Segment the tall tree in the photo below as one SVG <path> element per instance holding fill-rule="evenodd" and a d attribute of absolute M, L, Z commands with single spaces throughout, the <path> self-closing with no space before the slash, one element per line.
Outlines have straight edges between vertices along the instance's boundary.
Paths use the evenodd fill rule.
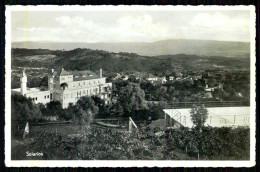
<path fill-rule="evenodd" d="M 201 129 L 201 127 L 203 127 L 208 117 L 208 112 L 206 108 L 205 109 L 204 105 L 198 106 L 194 105 L 190 112 L 191 114 L 191 118 L 193 123 L 197 128 Z"/>

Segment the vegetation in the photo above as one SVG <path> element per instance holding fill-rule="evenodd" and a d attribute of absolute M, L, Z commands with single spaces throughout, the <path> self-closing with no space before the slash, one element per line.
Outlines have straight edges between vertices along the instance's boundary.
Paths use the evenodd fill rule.
<path fill-rule="evenodd" d="M 201 106 L 195 106 L 191 109 L 191 113 L 190 111 L 192 121 L 195 126 L 200 129 L 203 127 L 204 127 L 204 123 L 205 123 L 208 117 L 208 112 L 206 108 L 205 109 L 203 105 Z"/>
<path fill-rule="evenodd" d="M 49 125 L 47 130 L 40 130 L 36 128 L 30 133 L 31 137 L 38 135 L 37 139 L 35 142 L 25 145 L 21 145 L 12 152 L 12 159 L 33 159 L 56 160 L 167 160 L 196 160 L 198 151 L 198 137 L 194 137 L 198 130 L 190 130 L 186 128 L 180 129 L 169 129 L 165 131 L 156 128 L 154 129 L 141 125 L 138 131 L 130 133 L 128 132 L 121 132 L 114 129 L 104 129 L 93 126 L 84 132 L 77 129 L 77 126 L 74 127 L 74 134 L 72 134 L 73 126 L 58 126 L 59 129 L 63 127 L 65 131 L 57 132 L 50 128 L 54 127 Z M 249 128 L 242 127 L 234 129 L 225 127 L 221 128 L 203 127 L 201 134 L 201 143 L 200 160 L 249 160 Z M 33 152 L 43 152 L 43 157 L 28 157 L 24 156 L 26 151 Z M 159 135 L 156 133 L 162 133 Z M 44 135 L 44 137 L 39 136 Z"/>
<path fill-rule="evenodd" d="M 170 139 L 169 144 L 173 144 L 177 147 L 180 148 L 186 152 L 191 156 L 198 158 L 198 151 L 200 154 L 200 159 L 204 159 L 211 160 L 211 159 L 218 160 L 216 159 L 223 160 L 227 159 L 232 160 L 238 160 L 236 159 L 244 160 L 249 159 L 250 152 L 249 147 L 250 140 L 249 127 L 239 127 L 234 129 L 227 127 L 218 128 L 208 127 L 202 127 L 201 132 L 194 128 L 190 130 L 186 128 L 176 130 L 174 129 L 170 129 L 166 131 L 166 137 Z"/>
<path fill-rule="evenodd" d="M 233 58 L 219 57 L 203 56 L 179 54 L 175 55 L 157 56 L 152 57 L 139 55 L 130 53 L 112 53 L 100 50 L 80 49 L 69 50 L 71 51 L 53 50 L 25 49 L 12 49 L 12 66 L 33 67 L 40 67 L 60 69 L 64 68 L 68 70 L 87 70 L 97 71 L 101 68 L 103 68 L 104 74 L 108 75 L 112 73 L 131 71 L 145 72 L 154 74 L 160 76 L 167 74 L 171 74 L 175 73 L 178 74 L 188 70 L 198 71 L 210 69 L 222 70 L 224 69 L 241 71 L 242 70 L 249 70 L 249 59 L 246 55 L 244 58 Z M 49 58 L 43 61 L 47 57 Z"/>
<path fill-rule="evenodd" d="M 206 112 L 203 107 L 194 107 L 192 112 L 194 116 L 194 121 L 197 126 L 200 126 L 200 131 L 196 128 L 189 129 L 185 128 L 163 130 L 159 128 L 152 128 L 144 121 L 138 124 L 138 130 L 131 133 L 124 131 L 120 131 L 116 129 L 100 128 L 92 123 L 93 118 L 98 115 L 101 109 L 107 109 L 103 101 L 96 97 L 82 97 L 75 105 L 71 105 L 65 110 L 61 109 L 60 102 L 51 102 L 45 106 L 41 105 L 36 105 L 29 99 L 22 96 L 12 95 L 12 127 L 16 124 L 23 124 L 27 121 L 39 121 L 43 116 L 47 115 L 58 114 L 60 118 L 76 121 L 69 125 L 64 126 L 64 131 L 60 125 L 55 130 L 53 125 L 49 125 L 44 131 L 41 126 L 34 126 L 30 133 L 30 137 L 36 140 L 26 144 L 20 144 L 21 138 L 16 134 L 12 134 L 13 138 L 12 145 L 17 147 L 12 152 L 12 159 L 57 159 L 61 160 L 66 159 L 88 159 L 92 160 L 97 159 L 101 160 L 103 159 L 110 160 L 125 159 L 129 160 L 140 159 L 147 160 L 152 159 L 161 160 L 165 159 L 178 160 L 182 159 L 186 160 L 191 159 L 220 160 L 244 160 L 249 159 L 249 147 L 250 139 L 249 128 L 239 127 L 234 129 L 226 127 L 219 128 L 207 127 L 202 126 L 205 120 Z M 149 104 L 147 109 L 140 108 L 140 104 L 136 105 L 130 102 L 131 107 L 125 107 L 126 111 L 131 108 L 140 113 L 132 114 L 135 118 L 145 117 L 146 121 L 150 117 L 157 119 L 162 114 L 161 104 Z M 43 157 L 25 157 L 26 151 L 33 152 L 43 152 Z M 128 93 L 133 89 L 137 89 L 142 92 L 138 86 L 130 84 Z M 134 94 L 126 94 L 123 96 L 130 95 L 136 98 L 143 94 L 138 95 Z M 57 133 L 57 129 L 61 130 Z"/>
<path fill-rule="evenodd" d="M 42 115 L 40 108 L 33 103 L 32 99 L 29 98 L 29 99 L 23 96 L 19 95 L 12 95 L 11 98 L 11 108 L 12 106 L 11 115 L 12 123 L 13 125 L 17 125 L 24 124 L 25 121 L 36 122 L 40 119 L 41 119 Z"/>

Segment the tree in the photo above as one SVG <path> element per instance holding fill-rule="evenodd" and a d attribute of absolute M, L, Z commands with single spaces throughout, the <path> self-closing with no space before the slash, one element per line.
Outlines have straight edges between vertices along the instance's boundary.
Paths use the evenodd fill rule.
<path fill-rule="evenodd" d="M 136 111 L 147 109 L 147 104 L 145 100 L 145 95 L 144 91 L 140 88 L 140 84 L 134 83 L 130 83 L 124 87 L 120 87 L 122 88 L 118 90 L 118 95 L 117 104 L 119 104 L 121 105 L 117 107 L 122 107 L 124 112 L 124 116 L 129 116 L 133 115 Z"/>
<path fill-rule="evenodd" d="M 59 116 L 61 111 L 63 110 L 62 107 L 61 103 L 58 101 L 52 101 L 46 104 L 46 110 L 44 114 L 44 115 L 51 116 Z"/>
<path fill-rule="evenodd" d="M 100 117 L 104 117 L 108 115 L 108 106 L 106 106 L 105 101 L 99 97 L 97 96 L 91 96 L 91 97 L 94 101 L 96 106 L 99 108 L 99 112 L 98 114 Z"/>
<path fill-rule="evenodd" d="M 92 98 L 83 96 L 85 97 L 81 97 L 76 103 L 74 112 L 75 114 L 76 120 L 80 126 L 84 126 L 89 127 L 91 122 L 93 121 L 94 116 L 98 114 L 99 109 L 97 105 L 96 107 L 94 100 Z"/>
<path fill-rule="evenodd" d="M 203 128 L 205 121 L 206 123 L 206 119 L 208 118 L 208 113 L 207 109 L 204 108 L 204 105 L 198 106 L 194 105 L 190 112 L 191 114 L 191 118 L 193 123 L 197 128 L 201 129 L 202 126 Z"/>
<path fill-rule="evenodd" d="M 15 136 L 19 130 L 22 125 L 23 127 L 26 123 L 27 122 L 33 123 L 38 122 L 38 120 L 42 118 L 42 114 L 39 106 L 35 105 L 32 100 L 32 99 L 24 97 L 25 96 L 19 95 L 12 95 L 11 98 L 11 116 L 12 132 L 12 136 Z"/>
<path fill-rule="evenodd" d="M 82 97 L 77 101 L 75 106 L 79 108 L 82 108 L 82 110 L 86 111 L 90 110 L 93 114 L 97 114 L 99 110 L 98 106 L 95 105 L 95 101 L 92 98 L 84 96 Z"/>
<path fill-rule="evenodd" d="M 12 120 L 18 121 L 23 124 L 27 121 L 35 122 L 36 121 L 41 118 L 42 114 L 39 107 L 34 104 L 32 100 L 32 99 L 24 97 L 25 96 L 19 95 L 12 95 L 11 100 L 12 112 L 11 110 L 12 116 Z"/>
<path fill-rule="evenodd" d="M 71 103 L 70 102 L 68 108 L 64 109 L 62 109 L 62 112 L 61 110 L 59 118 L 65 120 L 70 120 L 74 119 L 74 105 Z"/>

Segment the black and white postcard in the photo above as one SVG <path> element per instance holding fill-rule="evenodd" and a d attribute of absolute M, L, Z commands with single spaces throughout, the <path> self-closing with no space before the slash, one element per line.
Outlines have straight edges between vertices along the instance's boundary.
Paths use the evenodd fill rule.
<path fill-rule="evenodd" d="M 40 6 L 6 6 L 5 107 L 5 162 L 8 167 L 177 167 L 250 167 L 255 165 L 255 121 L 256 111 L 255 60 L 255 6 L 249 6 L 50 6 L 38 5 Z"/>

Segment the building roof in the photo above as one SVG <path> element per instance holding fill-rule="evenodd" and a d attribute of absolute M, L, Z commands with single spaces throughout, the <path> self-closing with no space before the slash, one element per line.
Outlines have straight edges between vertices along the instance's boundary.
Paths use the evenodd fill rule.
<path fill-rule="evenodd" d="M 82 71 L 67 71 L 62 68 L 57 74 L 58 76 L 62 76 L 73 75 L 73 81 L 77 81 L 86 80 L 97 79 L 101 77 L 99 76 L 93 72 L 88 70 Z"/>
<path fill-rule="evenodd" d="M 149 78 L 158 78 L 152 74 L 150 74 L 146 77 Z"/>
<path fill-rule="evenodd" d="M 205 127 L 206 126 L 208 125 L 213 127 L 234 126 L 249 126 L 250 107 L 248 106 L 245 106 L 241 107 L 218 107 L 206 108 L 208 111 L 208 117 L 205 123 Z M 193 127 L 193 123 L 190 114 L 191 108 L 187 108 L 185 109 L 164 109 L 163 111 L 171 118 L 182 124 L 184 126 L 189 128 Z"/>
<path fill-rule="evenodd" d="M 44 92 L 49 91 L 47 87 L 43 87 L 39 88 L 37 87 L 35 88 L 27 88 L 27 94 L 33 93 Z M 14 88 L 16 89 L 12 89 L 12 91 L 17 92 L 21 92 L 21 88 Z"/>
<path fill-rule="evenodd" d="M 96 79 L 100 78 L 100 76 L 99 76 L 93 72 L 88 70 L 84 70 L 86 71 L 73 71 L 69 72 L 71 73 L 72 76 L 73 74 L 73 81 L 87 80 Z"/>
<path fill-rule="evenodd" d="M 58 72 L 59 77 L 60 76 L 72 75 L 70 73 L 70 72 L 65 71 L 63 68 Z"/>

